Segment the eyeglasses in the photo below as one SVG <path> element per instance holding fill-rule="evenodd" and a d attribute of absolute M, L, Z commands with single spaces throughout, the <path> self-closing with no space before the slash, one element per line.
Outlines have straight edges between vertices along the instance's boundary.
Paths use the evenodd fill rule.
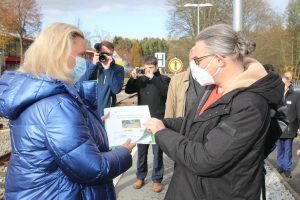
<path fill-rule="evenodd" d="M 214 54 L 209 54 L 211 55 L 208 55 L 200 57 L 195 56 L 193 59 L 197 66 L 198 65 L 199 65 L 200 62 L 207 57 L 212 56 L 214 56 Z"/>

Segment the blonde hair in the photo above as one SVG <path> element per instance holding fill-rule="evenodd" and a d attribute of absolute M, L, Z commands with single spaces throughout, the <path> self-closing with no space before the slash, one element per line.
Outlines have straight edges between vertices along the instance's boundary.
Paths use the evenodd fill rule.
<path fill-rule="evenodd" d="M 74 79 L 73 70 L 70 69 L 68 65 L 68 61 L 73 47 L 75 38 L 78 37 L 84 38 L 83 33 L 79 29 L 74 26 L 68 24 L 60 23 L 53 23 L 44 29 L 37 37 L 25 53 L 24 60 L 23 64 L 20 66 L 19 71 L 30 73 L 39 76 L 43 75 L 55 78 L 64 81 L 68 83 L 73 83 Z"/>

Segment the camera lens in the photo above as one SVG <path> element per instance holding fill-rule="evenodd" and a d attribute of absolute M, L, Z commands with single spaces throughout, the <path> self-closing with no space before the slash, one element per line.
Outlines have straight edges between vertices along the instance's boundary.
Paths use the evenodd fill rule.
<path fill-rule="evenodd" d="M 106 52 L 101 52 L 99 56 L 99 61 L 103 63 L 104 61 L 105 63 L 106 59 L 105 54 L 108 55 L 110 54 Z"/>

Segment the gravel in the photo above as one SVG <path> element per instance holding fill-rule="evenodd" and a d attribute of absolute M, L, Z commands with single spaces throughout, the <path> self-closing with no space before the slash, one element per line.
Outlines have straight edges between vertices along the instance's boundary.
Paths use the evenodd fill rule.
<path fill-rule="evenodd" d="M 0 130 L 0 156 L 11 151 L 11 146 L 10 137 L 9 130 Z"/>
<path fill-rule="evenodd" d="M 271 200 L 293 200 L 295 199 L 289 191 L 285 188 L 284 184 L 281 183 L 277 173 L 273 172 L 269 166 L 267 165 L 265 165 L 267 173 L 265 179 L 266 177 L 266 182 L 265 180 L 266 186 L 266 199 Z"/>

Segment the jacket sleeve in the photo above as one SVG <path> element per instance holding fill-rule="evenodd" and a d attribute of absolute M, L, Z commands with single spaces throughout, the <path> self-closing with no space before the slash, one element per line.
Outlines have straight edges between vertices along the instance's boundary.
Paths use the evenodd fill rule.
<path fill-rule="evenodd" d="M 54 156 L 56 162 L 61 169 L 72 181 L 84 184 L 97 184 L 111 180 L 128 169 L 129 169 L 132 164 L 132 159 L 130 153 L 125 147 L 121 147 L 109 152 L 102 152 L 100 151 L 91 135 L 90 129 L 83 115 L 82 115 L 78 106 L 70 100 L 60 102 L 57 106 L 55 106 L 48 116 L 48 120 L 46 122 L 46 145 L 51 154 Z"/>
<path fill-rule="evenodd" d="M 165 113 L 164 117 L 167 118 L 173 118 L 175 114 L 176 98 L 176 91 L 174 87 L 175 83 L 172 78 L 171 80 L 168 88 L 166 104 Z"/>
<path fill-rule="evenodd" d="M 104 69 L 103 72 L 105 76 L 105 78 L 108 82 L 108 84 L 111 89 L 112 93 L 117 94 L 121 91 L 124 83 L 124 68 L 120 66 L 115 65 L 115 67 L 114 69 L 110 68 L 108 69 Z"/>
<path fill-rule="evenodd" d="M 131 76 L 130 78 L 127 82 L 126 86 L 125 87 L 125 93 L 130 94 L 132 94 L 138 92 L 137 81 L 137 79 L 133 79 Z"/>
<path fill-rule="evenodd" d="M 168 88 L 170 80 L 170 78 L 166 76 L 165 76 L 162 75 L 158 77 L 154 76 L 153 77 L 151 80 L 155 86 L 159 89 L 160 92 L 163 97 L 167 97 Z"/>
<path fill-rule="evenodd" d="M 230 111 L 233 113 L 227 118 L 219 122 L 217 126 L 208 133 L 206 142 L 193 141 L 179 134 L 174 134 L 174 131 L 169 129 L 163 129 L 155 134 L 155 138 L 156 142 L 161 149 L 178 164 L 186 167 L 193 173 L 197 175 L 212 177 L 218 176 L 225 172 L 238 162 L 249 153 L 256 153 L 258 156 L 263 154 L 264 138 L 263 132 L 265 132 L 269 123 L 269 115 L 268 106 L 264 100 L 260 99 L 254 103 L 248 98 L 244 98 L 232 103 L 238 105 Z M 257 142 L 259 146 L 253 147 Z"/>
<path fill-rule="evenodd" d="M 177 132 L 181 132 L 180 131 L 184 118 L 182 117 L 178 117 L 180 118 L 166 118 L 161 121 L 164 123 L 165 127 L 173 130 Z"/>
<path fill-rule="evenodd" d="M 296 113 L 298 125 L 297 129 L 299 129 L 300 125 L 300 94 L 297 92 L 293 92 L 296 93 Z M 296 138 L 297 136 L 297 132 L 295 136 Z"/>

